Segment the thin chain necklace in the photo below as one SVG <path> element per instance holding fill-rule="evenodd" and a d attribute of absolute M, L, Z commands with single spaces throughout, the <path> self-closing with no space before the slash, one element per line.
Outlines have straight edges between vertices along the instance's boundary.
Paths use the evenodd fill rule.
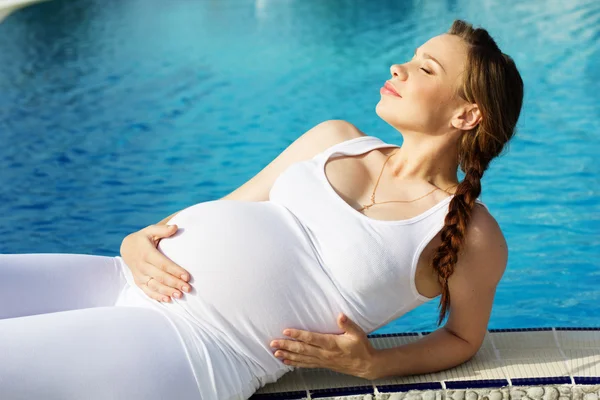
<path fill-rule="evenodd" d="M 396 154 L 397 150 L 389 156 L 384 163 L 382 169 L 378 178 L 371 197 L 371 204 L 365 205 L 360 209 L 358 211 L 360 212 L 369 208 L 376 204 L 381 204 L 395 202 L 406 203 L 410 203 L 421 199 L 429 195 L 438 189 L 443 190 L 437 187 L 433 189 L 433 190 L 422 196 L 413 200 L 409 200 L 389 201 L 375 203 L 375 194 L 378 184 L 383 172 L 385 166 L 391 157 Z M 453 187 L 459 185 L 457 184 L 451 186 L 444 190 L 448 194 L 447 190 Z"/>

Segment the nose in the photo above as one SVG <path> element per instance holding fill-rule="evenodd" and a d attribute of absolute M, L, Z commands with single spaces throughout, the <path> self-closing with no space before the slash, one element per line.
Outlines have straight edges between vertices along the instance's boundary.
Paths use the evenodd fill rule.
<path fill-rule="evenodd" d="M 399 64 L 395 64 L 391 66 L 390 71 L 392 77 L 397 77 L 401 80 L 406 80 L 406 79 L 408 75 L 406 69 L 403 65 Z"/>

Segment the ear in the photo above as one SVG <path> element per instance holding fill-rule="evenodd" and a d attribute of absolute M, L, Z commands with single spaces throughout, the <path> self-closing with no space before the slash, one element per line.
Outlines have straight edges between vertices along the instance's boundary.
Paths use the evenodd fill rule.
<path fill-rule="evenodd" d="M 462 107 L 458 112 L 452 119 L 451 122 L 452 126 L 458 129 L 465 130 L 470 130 L 476 127 L 480 122 L 482 118 L 480 110 L 476 104 L 469 104 L 469 105 Z"/>

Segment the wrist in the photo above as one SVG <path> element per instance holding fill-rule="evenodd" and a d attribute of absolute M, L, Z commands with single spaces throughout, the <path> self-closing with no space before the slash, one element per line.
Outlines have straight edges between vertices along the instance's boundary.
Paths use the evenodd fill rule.
<path fill-rule="evenodd" d="M 382 362 L 381 360 L 383 351 L 373 348 L 371 353 L 369 357 L 364 364 L 363 373 L 361 377 L 365 379 L 372 380 L 379 379 L 381 376 L 381 368 Z"/>

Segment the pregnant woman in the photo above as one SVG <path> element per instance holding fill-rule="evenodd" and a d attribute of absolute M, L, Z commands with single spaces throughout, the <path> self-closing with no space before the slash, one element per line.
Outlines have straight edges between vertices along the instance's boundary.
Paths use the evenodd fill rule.
<path fill-rule="evenodd" d="M 403 135 L 403 147 L 366 135 L 346 121 L 325 121 L 303 134 L 252 179 L 222 199 L 194 205 L 124 238 L 120 257 L 67 254 L 0 254 L 0 392 L 2 399 L 246 399 L 262 385 L 274 381 L 295 367 L 324 367 L 370 379 L 435 371 L 458 365 L 474 355 L 484 339 L 496 288 L 507 263 L 507 247 L 499 226 L 479 200 L 483 173 L 513 135 L 522 104 L 523 84 L 512 58 L 502 53 L 486 31 L 456 20 L 448 33 L 434 37 L 418 48 L 410 62 L 393 65 L 375 112 Z M 383 351 L 371 348 L 366 335 L 441 294 L 439 324 L 448 316 L 445 326 L 413 344 Z M 458 166 L 466 175 L 459 183 Z"/>

